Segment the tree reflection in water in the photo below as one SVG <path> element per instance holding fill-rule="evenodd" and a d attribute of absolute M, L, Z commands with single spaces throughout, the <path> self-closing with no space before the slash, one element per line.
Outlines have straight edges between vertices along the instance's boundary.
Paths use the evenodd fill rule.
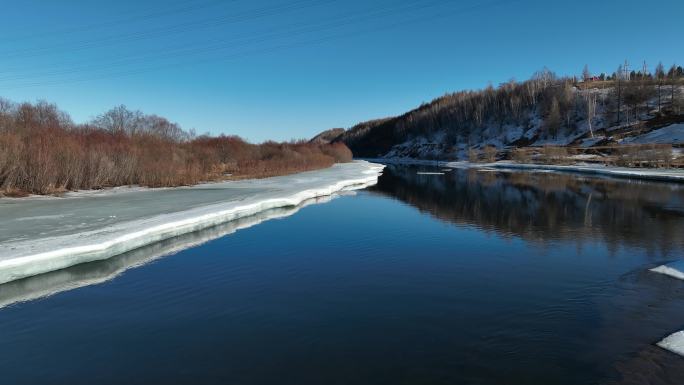
<path fill-rule="evenodd" d="M 454 169 L 442 175 L 418 175 L 418 171 L 426 168 L 388 165 L 378 184 L 371 191 L 393 197 L 409 204 L 441 220 L 459 225 L 472 226 L 485 231 L 491 231 L 503 236 L 516 237 L 545 246 L 557 241 L 573 241 L 580 247 L 587 241 L 601 241 L 612 251 L 622 246 L 644 248 L 650 256 L 661 258 L 670 257 L 684 248 L 684 185 L 582 176 L 561 173 L 463 169 Z"/>

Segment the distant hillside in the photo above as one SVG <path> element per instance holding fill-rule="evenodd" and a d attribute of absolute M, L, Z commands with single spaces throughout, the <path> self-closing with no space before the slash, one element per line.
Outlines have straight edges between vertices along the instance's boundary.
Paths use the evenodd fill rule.
<path fill-rule="evenodd" d="M 310 140 L 311 143 L 318 144 L 327 144 L 331 142 L 336 139 L 345 132 L 345 128 L 334 128 L 322 132 Z"/>
<path fill-rule="evenodd" d="M 463 91 L 445 95 L 399 116 L 363 122 L 343 132 L 337 130 L 324 132 L 326 140 L 342 141 L 351 149 L 356 157 L 405 157 L 427 159 L 465 159 L 473 149 L 480 150 L 491 146 L 500 150 L 523 147 L 539 147 L 547 145 L 591 147 L 644 142 L 639 136 L 669 125 L 684 122 L 684 69 L 673 66 L 667 72 L 659 65 L 655 73 L 626 72 L 620 69 L 610 76 L 595 77 L 586 75 L 586 80 L 558 76 L 547 70 L 540 71 L 527 81 L 521 82 L 512 81 L 477 91 Z M 681 144 L 684 136 L 676 126 L 670 137 L 658 134 L 658 143 Z"/>

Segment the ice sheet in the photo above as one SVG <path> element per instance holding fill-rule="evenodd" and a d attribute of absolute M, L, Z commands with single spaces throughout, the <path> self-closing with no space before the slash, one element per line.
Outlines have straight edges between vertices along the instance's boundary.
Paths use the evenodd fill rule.
<path fill-rule="evenodd" d="M 105 259 L 147 245 L 275 208 L 295 206 L 307 200 L 348 189 L 362 188 L 376 183 L 384 166 L 362 161 L 340 164 L 327 169 L 268 179 L 215 183 L 179 188 L 153 189 L 119 189 L 97 194 L 68 194 L 63 198 L 23 199 L 0 199 L 0 283 L 7 282 L 92 261 Z"/>
<path fill-rule="evenodd" d="M 103 283 L 115 278 L 127 270 L 142 266 L 161 258 L 256 225 L 268 220 L 286 217 L 294 214 L 304 207 L 312 204 L 325 203 L 344 192 L 331 195 L 308 200 L 297 206 L 272 209 L 261 212 L 251 216 L 245 217 L 216 226 L 183 235 L 145 246 L 105 260 L 51 272 L 6 283 L 0 289 L 0 308 L 6 307 L 16 303 L 29 301 L 81 287 Z"/>
<path fill-rule="evenodd" d="M 606 166 L 585 164 L 567 165 L 531 164 L 516 163 L 508 161 L 500 161 L 492 163 L 472 163 L 465 161 L 445 161 L 425 160 L 409 158 L 381 158 L 369 160 L 387 163 L 430 165 L 441 167 L 462 168 L 486 168 L 531 170 L 537 172 L 541 171 L 558 172 L 564 172 L 599 175 L 624 178 L 650 180 L 681 183 L 684 183 L 684 170 L 678 169 L 650 169 Z"/>
<path fill-rule="evenodd" d="M 682 356 L 684 356 L 684 331 L 679 331 L 667 337 L 658 343 L 657 342 L 657 346 Z"/>
<path fill-rule="evenodd" d="M 667 275 L 671 277 L 679 279 L 684 281 L 684 260 L 678 261 L 659 266 L 650 270 L 650 271 Z"/>

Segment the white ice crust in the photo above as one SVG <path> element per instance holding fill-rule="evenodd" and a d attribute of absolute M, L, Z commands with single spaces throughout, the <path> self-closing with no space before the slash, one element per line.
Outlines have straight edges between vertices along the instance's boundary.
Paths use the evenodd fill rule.
<path fill-rule="evenodd" d="M 266 179 L 216 183 L 173 189 L 121 189 L 103 194 L 71 194 L 64 198 L 44 199 L 0 199 L 0 284 L 69 267 L 77 264 L 106 259 L 157 242 L 276 208 L 296 206 L 308 200 L 342 191 L 362 188 L 375 184 L 384 166 L 363 161 L 356 161 L 351 163 L 338 164 L 328 169 Z"/>
<path fill-rule="evenodd" d="M 78 270 L 70 269 L 63 269 L 6 283 L 0 289 L 0 309 L 14 304 L 51 296 L 62 292 L 82 287 L 98 284 L 112 280 L 128 270 L 142 266 L 161 258 L 259 224 L 268 220 L 283 218 L 297 213 L 301 208 L 314 204 L 327 203 L 339 195 L 355 194 L 354 190 L 308 200 L 297 206 L 272 209 L 260 212 L 254 215 L 227 222 L 220 225 L 175 237 L 139 248 L 94 264 L 82 264 Z"/>
<path fill-rule="evenodd" d="M 667 275 L 671 277 L 679 279 L 684 281 L 684 260 L 678 261 L 659 266 L 650 270 L 650 271 Z"/>
<path fill-rule="evenodd" d="M 473 163 L 465 161 L 443 161 L 427 160 L 408 158 L 380 158 L 368 160 L 389 163 L 424 165 L 455 168 L 496 169 L 504 170 L 507 169 L 515 169 L 532 171 L 563 172 L 586 174 L 635 179 L 652 180 L 669 182 L 684 183 L 684 170 L 678 169 L 650 169 L 606 166 L 591 164 L 561 165 L 539 164 L 526 164 L 507 161 L 500 161 L 492 163 Z"/>
<path fill-rule="evenodd" d="M 675 333 L 674 333 L 664 339 L 657 344 L 657 346 L 684 357 L 684 331 L 680 331 Z"/>

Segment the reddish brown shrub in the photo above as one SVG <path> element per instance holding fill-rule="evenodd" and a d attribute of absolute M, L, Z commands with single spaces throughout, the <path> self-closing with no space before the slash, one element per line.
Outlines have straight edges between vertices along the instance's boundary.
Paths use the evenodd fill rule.
<path fill-rule="evenodd" d="M 126 129 L 110 129 L 93 125 L 77 126 L 53 105 L 41 102 L 35 105 L 25 104 L 4 108 L 0 130 L 0 194 L 18 196 L 26 193 L 47 194 L 68 190 L 89 189 L 135 184 L 153 187 L 186 185 L 205 181 L 232 178 L 268 177 L 328 167 L 337 162 L 347 162 L 352 159 L 351 152 L 343 143 L 328 144 L 310 143 L 304 141 L 285 143 L 268 142 L 258 145 L 248 143 L 236 136 L 200 137 L 192 139 L 176 125 L 160 117 L 133 113 L 138 119 L 140 127 L 127 123 Z M 118 107 L 115 112 L 125 114 L 124 107 Z M 105 122 L 110 125 L 111 120 L 97 118 Z"/>

